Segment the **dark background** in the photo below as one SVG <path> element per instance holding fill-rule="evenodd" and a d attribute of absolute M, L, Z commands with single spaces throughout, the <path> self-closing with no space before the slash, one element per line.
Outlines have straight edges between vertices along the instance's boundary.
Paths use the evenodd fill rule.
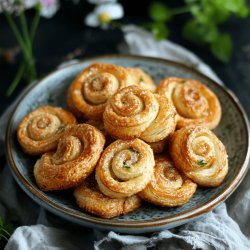
<path fill-rule="evenodd" d="M 42 18 L 38 30 L 34 45 L 34 51 L 38 72 L 40 78 L 56 68 L 58 64 L 66 60 L 74 57 L 81 58 L 88 56 L 93 56 L 114 53 L 118 53 L 117 46 L 123 42 L 123 34 L 118 29 L 108 30 L 104 31 L 100 29 L 86 27 L 83 22 L 84 16 L 92 10 L 94 6 L 84 1 L 77 5 L 73 5 L 70 1 L 62 2 L 61 8 L 52 19 L 48 19 Z M 222 27 L 223 31 L 231 32 L 233 38 L 234 48 L 232 58 L 228 64 L 224 64 L 214 58 L 207 47 L 200 47 L 189 43 L 182 38 L 180 27 L 185 19 L 185 14 L 174 19 L 175 21 L 170 23 L 171 33 L 170 40 L 180 44 L 189 49 L 199 56 L 203 61 L 212 67 L 212 68 L 224 82 L 226 86 L 232 90 L 237 96 L 250 116 L 250 16 L 246 19 L 240 19 L 232 18 Z M 24 80 L 11 97 L 7 98 L 5 95 L 7 88 L 15 75 L 21 55 L 17 55 L 13 63 L 7 63 L 2 57 L 0 60 L 0 112 L 1 114 L 16 97 L 25 86 Z M 125 11 L 125 17 L 123 23 L 130 23 L 141 24 L 149 21 L 148 16 L 148 6 L 150 1 L 142 1 L 136 8 L 133 1 L 128 1 L 124 0 L 119 2 L 123 4 Z M 17 46 L 16 41 L 10 29 L 5 20 L 4 16 L 0 14 L 0 48 L 7 50 Z M 31 9 L 27 12 L 29 20 L 34 13 Z M 178 1 L 173 4 L 180 4 Z M 250 0 L 247 4 L 250 5 Z"/>

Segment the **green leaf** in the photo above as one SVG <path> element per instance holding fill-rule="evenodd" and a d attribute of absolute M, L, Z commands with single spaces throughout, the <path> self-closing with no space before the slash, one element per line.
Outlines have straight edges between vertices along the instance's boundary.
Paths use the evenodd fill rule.
<path fill-rule="evenodd" d="M 197 44 L 203 44 L 210 43 L 216 40 L 218 36 L 219 35 L 218 30 L 216 25 L 212 23 L 201 23 L 194 19 L 189 21 L 184 25 L 183 30 L 183 36 L 188 40 Z"/>
<path fill-rule="evenodd" d="M 197 161 L 198 164 L 202 166 L 205 166 L 207 163 L 205 160 L 201 159 Z"/>
<path fill-rule="evenodd" d="M 217 1 L 213 1 L 216 7 L 221 9 L 222 10 L 226 10 L 230 11 L 230 12 L 235 14 L 240 17 L 244 18 L 245 17 L 249 14 L 249 7 L 247 7 L 246 2 L 245 0 L 215 0 Z"/>
<path fill-rule="evenodd" d="M 149 15 L 152 20 L 156 22 L 166 22 L 171 19 L 172 16 L 171 11 L 170 9 L 166 7 L 163 3 L 158 2 L 154 2 L 149 8 Z"/>
<path fill-rule="evenodd" d="M 219 35 L 217 39 L 211 44 L 211 50 L 215 57 L 225 63 L 228 63 L 230 59 L 232 51 L 232 40 L 230 35 L 228 34 L 221 34 L 223 35 Z"/>
<path fill-rule="evenodd" d="M 164 23 L 152 23 L 151 26 L 151 31 L 154 35 L 156 40 L 158 40 L 159 41 L 164 39 L 168 37 L 169 35 L 169 30 Z"/>

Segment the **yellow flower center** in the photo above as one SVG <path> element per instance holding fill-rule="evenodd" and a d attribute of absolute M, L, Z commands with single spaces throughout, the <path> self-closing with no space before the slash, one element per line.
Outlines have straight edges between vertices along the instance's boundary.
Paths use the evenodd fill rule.
<path fill-rule="evenodd" d="M 101 13 L 99 15 L 99 21 L 102 23 L 109 23 L 111 20 L 111 18 L 109 14 L 105 12 Z"/>

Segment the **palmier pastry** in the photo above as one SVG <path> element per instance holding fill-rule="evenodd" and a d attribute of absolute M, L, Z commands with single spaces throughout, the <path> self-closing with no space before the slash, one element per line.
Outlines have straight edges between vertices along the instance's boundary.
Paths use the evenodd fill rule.
<path fill-rule="evenodd" d="M 215 128 L 219 123 L 221 116 L 221 107 L 218 99 L 216 95 L 207 87 L 197 80 L 170 77 L 162 80 L 160 84 L 157 89 L 157 93 L 164 94 L 171 99 L 178 113 L 177 129 L 192 124 L 205 126 L 211 129 Z"/>
<path fill-rule="evenodd" d="M 101 193 L 95 180 L 93 176 L 89 176 L 82 184 L 75 189 L 74 194 L 76 201 L 80 208 L 88 212 L 99 216 L 103 218 L 111 218 L 117 216 L 123 215 L 133 211 L 141 206 L 142 202 L 139 196 L 133 195 L 129 197 L 123 198 L 111 198 Z"/>
<path fill-rule="evenodd" d="M 130 196 L 137 193 L 145 188 L 145 187 L 149 182 L 153 174 L 154 163 L 154 157 L 153 152 L 149 145 L 139 139 L 133 139 L 135 140 L 126 141 L 118 140 L 109 145 L 104 151 L 100 159 L 96 169 L 96 179 L 102 193 L 110 197 L 115 198 L 121 198 Z"/>
<path fill-rule="evenodd" d="M 103 115 L 104 125 L 107 131 L 113 136 L 120 139 L 125 139 L 140 138 L 147 142 L 156 142 L 162 140 L 175 130 L 176 121 L 175 117 L 176 113 L 174 108 L 170 101 L 163 95 L 154 94 L 150 91 L 146 89 L 143 89 L 137 86 L 130 86 L 120 90 L 113 95 L 105 110 Z"/>
<path fill-rule="evenodd" d="M 149 202 L 157 205 L 169 207 L 182 205 L 189 201 L 191 197 L 192 197 L 196 190 L 197 184 L 196 184 L 183 174 L 182 174 L 176 169 L 171 161 L 165 156 L 161 156 L 156 159 L 156 162 L 154 170 L 154 174 L 150 182 L 142 192 L 138 193 L 141 198 Z"/>
<path fill-rule="evenodd" d="M 153 92 L 155 92 L 156 88 L 156 84 L 155 86 L 153 79 L 145 72 L 142 69 L 138 68 L 127 68 L 128 71 L 131 77 L 131 82 L 132 80 L 133 85 L 136 85 L 142 88 L 148 89 L 152 91 Z"/>
<path fill-rule="evenodd" d="M 104 146 L 105 140 L 103 134 L 98 130 L 92 126 L 87 124 L 79 124 L 67 128 L 60 138 L 56 152 L 45 153 L 36 163 L 34 167 L 34 175 L 39 188 L 44 191 L 59 190 L 75 187 L 81 183 L 86 177 L 92 173 L 101 154 Z"/>
<path fill-rule="evenodd" d="M 206 128 L 201 126 L 187 126 L 177 131 L 171 136 L 170 151 L 171 156 L 173 161 L 175 165 L 179 170 L 183 172 L 191 179 L 198 184 L 202 186 L 215 187 L 221 184 L 225 177 L 228 171 L 228 158 L 226 150 L 223 144 L 216 136 L 213 132 Z"/>
<path fill-rule="evenodd" d="M 105 137 L 108 137 L 108 134 L 105 128 L 102 120 L 90 120 L 92 119 L 88 120 L 87 119 L 86 123 L 91 125 L 98 129 L 103 133 Z"/>
<path fill-rule="evenodd" d="M 160 140 L 162 141 L 148 143 L 152 149 L 154 153 L 154 154 L 158 154 L 163 152 L 165 148 L 167 142 L 165 138 L 164 140 Z"/>
<path fill-rule="evenodd" d="M 17 133 L 17 137 L 20 144 L 25 152 L 32 155 L 40 155 L 45 152 L 47 152 L 56 148 L 60 135 L 67 125 L 76 123 L 76 119 L 72 114 L 61 108 L 49 106 L 42 106 L 33 111 L 24 117 L 20 123 L 18 127 Z"/>
<path fill-rule="evenodd" d="M 108 64 L 100 63 L 96 63 L 91 65 L 81 72 L 73 82 L 69 88 L 68 92 L 67 101 L 69 106 L 73 113 L 74 113 L 79 117 L 87 119 L 102 119 L 102 115 L 105 108 L 107 102 L 112 95 L 119 89 L 132 84 L 127 70 L 119 66 Z"/>

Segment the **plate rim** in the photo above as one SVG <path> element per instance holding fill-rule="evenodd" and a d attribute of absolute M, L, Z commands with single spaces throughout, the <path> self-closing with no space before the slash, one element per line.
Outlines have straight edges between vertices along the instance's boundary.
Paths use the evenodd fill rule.
<path fill-rule="evenodd" d="M 165 59 L 153 57 L 123 54 L 105 54 L 105 55 L 86 57 L 73 64 L 68 65 L 52 71 L 42 78 L 37 80 L 34 84 L 30 85 L 20 96 L 17 100 L 7 125 L 5 141 L 5 147 L 8 164 L 15 179 L 28 196 L 37 202 L 41 206 L 56 214 L 68 219 L 73 219 L 75 222 L 91 226 L 104 227 L 110 226 L 117 229 L 139 229 L 143 228 L 152 229 L 159 228 L 183 221 L 195 218 L 210 211 L 220 203 L 227 199 L 236 189 L 245 176 L 250 164 L 250 150 L 249 145 L 250 137 L 248 116 L 238 99 L 233 92 L 226 87 L 219 84 L 196 69 L 185 64 Z M 93 216 L 84 212 L 78 211 L 73 211 L 70 209 L 64 208 L 52 201 L 42 194 L 38 193 L 36 189 L 29 182 L 19 171 L 14 159 L 11 151 L 12 145 L 11 134 L 14 118 L 19 105 L 34 88 L 45 81 L 53 75 L 73 66 L 90 61 L 100 60 L 112 58 L 122 58 L 152 61 L 183 68 L 192 72 L 208 80 L 221 89 L 233 102 L 237 108 L 243 119 L 245 130 L 247 134 L 246 152 L 244 161 L 235 177 L 219 194 L 209 201 L 191 210 L 175 215 L 173 215 L 157 219 L 136 221 L 126 221 L 111 219 L 105 219 Z"/>

